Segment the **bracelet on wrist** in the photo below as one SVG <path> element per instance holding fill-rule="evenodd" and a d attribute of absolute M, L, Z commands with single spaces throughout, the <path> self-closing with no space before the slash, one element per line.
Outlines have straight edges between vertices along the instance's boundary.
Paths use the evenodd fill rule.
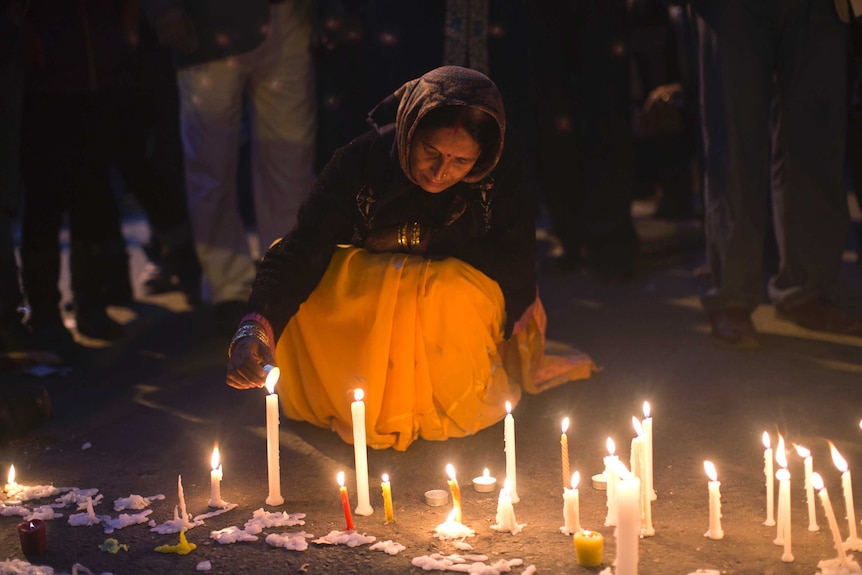
<path fill-rule="evenodd" d="M 228 352 L 228 357 L 230 358 L 236 345 L 239 340 L 249 337 L 253 337 L 269 348 L 271 345 L 266 329 L 259 323 L 253 321 L 249 321 L 242 324 L 235 333 L 229 345 Z"/>

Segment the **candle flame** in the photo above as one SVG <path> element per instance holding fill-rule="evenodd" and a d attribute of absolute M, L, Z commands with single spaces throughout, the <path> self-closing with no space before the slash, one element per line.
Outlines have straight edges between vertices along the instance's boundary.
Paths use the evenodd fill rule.
<path fill-rule="evenodd" d="M 8 479 L 7 483 L 11 485 L 15 485 L 15 470 L 14 465 L 10 465 L 10 469 L 8 475 Z"/>
<path fill-rule="evenodd" d="M 363 389 L 359 388 L 358 388 L 354 390 L 354 400 L 358 402 L 358 401 L 362 401 L 364 398 L 364 393 Z"/>
<path fill-rule="evenodd" d="M 505 406 L 507 413 L 507 414 L 511 414 L 512 408 L 512 406 L 510 402 L 508 401 L 506 401 Z"/>
<path fill-rule="evenodd" d="M 577 489 L 580 479 L 580 473 L 576 470 L 571 477 L 571 481 L 572 489 Z"/>
<path fill-rule="evenodd" d="M 764 448 L 769 449 L 771 446 L 770 436 L 769 436 L 768 432 L 764 431 L 763 433 L 762 440 Z"/>
<path fill-rule="evenodd" d="M 340 487 L 343 487 L 345 482 L 345 475 L 343 471 L 337 473 L 337 481 Z"/>
<path fill-rule="evenodd" d="M 644 401 L 643 408 L 644 419 L 645 418 L 650 418 L 650 405 L 648 401 Z"/>
<path fill-rule="evenodd" d="M 272 367 L 268 370 L 265 383 L 266 388 L 269 394 L 273 394 L 277 383 L 280 376 L 280 369 L 277 367 Z"/>
<path fill-rule="evenodd" d="M 848 465 L 845 459 L 841 455 L 835 447 L 830 440 L 829 444 L 831 451 L 833 461 L 837 469 L 843 473 L 848 470 Z"/>
<path fill-rule="evenodd" d="M 34 530 L 36 527 L 32 520 L 31 522 L 30 520 L 29 524 L 29 528 L 30 530 Z"/>
<path fill-rule="evenodd" d="M 450 479 L 451 480 L 455 480 L 456 476 L 454 468 L 452 464 L 447 464 L 446 469 L 446 471 Z"/>
<path fill-rule="evenodd" d="M 618 460 L 612 462 L 618 477 L 622 480 L 625 479 L 630 479 L 634 477 L 632 473 L 624 463 Z"/>
<path fill-rule="evenodd" d="M 790 475 L 789 471 L 785 468 L 780 468 L 776 473 L 776 478 L 780 481 L 790 480 Z"/>
<path fill-rule="evenodd" d="M 454 509 L 449 513 L 445 522 L 447 524 L 451 524 L 456 523 L 455 518 L 457 511 L 458 510 Z"/>
<path fill-rule="evenodd" d="M 387 473 L 383 473 L 385 474 L 382 474 L 382 480 L 384 483 L 388 483 L 389 481 L 389 476 Z"/>
<path fill-rule="evenodd" d="M 487 479 L 491 478 L 490 477 L 490 473 L 488 468 L 485 468 L 483 471 L 483 477 Z"/>
<path fill-rule="evenodd" d="M 706 460 L 704 463 L 704 468 L 707 475 L 711 481 L 717 481 L 717 471 L 712 461 Z"/>
<path fill-rule="evenodd" d="M 860 428 L 862 428 L 862 420 L 860 420 Z"/>
<path fill-rule="evenodd" d="M 795 444 L 794 445 L 795 449 L 798 455 L 804 459 L 805 458 L 809 457 L 811 454 L 810 450 L 802 446 Z"/>
<path fill-rule="evenodd" d="M 570 423 L 569 417 L 565 417 L 562 421 L 561 430 L 562 428 L 562 434 L 566 434 Z"/>
<path fill-rule="evenodd" d="M 615 452 L 615 444 L 613 440 L 609 437 L 606 442 L 607 449 L 610 455 L 613 456 Z"/>
<path fill-rule="evenodd" d="M 818 491 L 821 491 L 824 487 L 824 483 L 819 473 L 815 472 L 811 476 L 812 487 Z"/>
<path fill-rule="evenodd" d="M 211 465 L 213 470 L 218 469 L 220 460 L 219 449 L 217 443 L 214 447 L 211 459 Z"/>
<path fill-rule="evenodd" d="M 643 435 L 643 428 L 641 424 L 641 423 L 636 416 L 632 416 L 632 421 L 634 429 L 638 437 L 644 436 Z"/>
<path fill-rule="evenodd" d="M 786 468 L 788 464 L 786 454 L 785 445 L 783 437 L 779 433 L 777 447 L 775 453 L 775 458 L 778 463 L 782 468 Z"/>

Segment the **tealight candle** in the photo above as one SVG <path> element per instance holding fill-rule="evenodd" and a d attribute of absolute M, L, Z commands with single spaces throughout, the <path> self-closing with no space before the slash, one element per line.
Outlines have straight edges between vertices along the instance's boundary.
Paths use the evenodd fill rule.
<path fill-rule="evenodd" d="M 266 425 L 268 482 L 269 492 L 265 501 L 267 505 L 278 506 L 284 503 L 280 488 L 279 436 L 279 409 L 278 396 L 274 391 L 280 375 L 280 371 L 278 367 L 267 365 L 263 367 L 267 375 L 265 385 L 268 392 L 266 399 Z"/>
<path fill-rule="evenodd" d="M 608 438 L 606 443 L 609 455 L 604 458 L 605 467 L 604 472 L 607 484 L 606 491 L 606 498 L 607 514 L 605 524 L 607 526 L 613 526 L 617 525 L 617 495 L 618 477 L 616 472 L 616 468 L 619 461 L 618 457 L 614 455 L 615 449 L 615 444 L 611 438 Z"/>
<path fill-rule="evenodd" d="M 221 498 L 220 491 L 220 483 L 223 478 L 223 471 L 220 462 L 219 450 L 216 443 L 211 459 L 211 496 L 207 506 L 214 508 L 224 507 L 225 503 Z"/>
<path fill-rule="evenodd" d="M 354 530 L 354 526 L 350 509 L 350 505 L 346 487 L 345 484 L 345 479 L 344 472 L 338 472 L 337 477 L 337 481 L 339 485 L 339 491 L 346 523 L 346 530 L 350 531 Z"/>
<path fill-rule="evenodd" d="M 764 525 L 771 526 L 777 525 L 774 518 L 774 481 L 773 458 L 773 451 L 771 447 L 770 436 L 765 430 L 762 437 L 764 448 L 764 468 L 766 491 L 766 502 L 767 510 Z"/>
<path fill-rule="evenodd" d="M 563 485 L 564 489 L 569 489 L 572 487 L 570 483 L 570 468 L 567 432 L 569 425 L 569 418 L 565 417 L 562 422 L 561 445 L 561 455 L 562 469 Z"/>
<path fill-rule="evenodd" d="M 603 536 L 599 533 L 594 531 L 585 530 L 574 533 L 573 540 L 578 566 L 586 567 L 596 567 L 602 564 L 603 546 Z"/>
<path fill-rule="evenodd" d="M 816 514 L 814 498 L 814 490 L 812 482 L 813 468 L 813 461 L 810 450 L 798 445 L 794 445 L 798 455 L 803 458 L 804 464 L 804 487 L 806 491 L 807 509 L 808 510 L 809 522 L 808 530 L 813 532 L 819 530 L 816 520 Z"/>
<path fill-rule="evenodd" d="M 391 487 L 388 474 L 382 474 L 382 481 L 381 485 L 384 504 L 385 522 L 386 524 L 394 522 L 394 515 L 391 491 Z"/>
<path fill-rule="evenodd" d="M 17 524 L 17 530 L 23 555 L 31 555 L 42 554 L 47 551 L 47 541 L 46 522 L 40 519 L 34 519 Z"/>
<path fill-rule="evenodd" d="M 496 478 L 491 476 L 490 475 L 489 469 L 485 468 L 482 475 L 473 478 L 472 481 L 473 489 L 477 492 L 492 492 L 496 485 Z"/>
<path fill-rule="evenodd" d="M 654 488 L 653 437 L 653 421 L 651 415 L 650 405 L 648 401 L 644 401 L 643 408 L 644 418 L 642 422 L 642 427 L 645 439 L 645 472 L 646 486 L 643 490 L 649 495 L 650 502 L 657 499 L 657 494 Z"/>
<path fill-rule="evenodd" d="M 847 463 L 832 443 L 829 441 L 833 461 L 836 467 L 841 473 L 842 485 L 849 528 L 849 535 L 845 543 L 846 547 L 853 550 L 862 551 L 862 542 L 857 535 L 851 476 Z"/>
<path fill-rule="evenodd" d="M 512 407 L 509 401 L 505 403 L 507 414 L 504 421 L 504 436 L 506 459 L 506 478 L 509 483 L 509 493 L 513 503 L 519 503 L 519 497 L 517 492 L 516 469 L 515 435 L 514 420 L 511 412 Z"/>
<path fill-rule="evenodd" d="M 355 464 L 358 502 L 354 512 L 359 515 L 368 516 L 373 514 L 373 509 L 370 502 L 367 456 L 366 434 L 364 392 L 360 387 L 354 391 L 354 401 L 351 406 L 353 429 Z"/>
<path fill-rule="evenodd" d="M 637 575 L 639 558 L 639 541 L 641 529 L 640 502 L 639 504 L 641 489 L 639 479 L 631 473 L 621 462 L 617 461 L 614 466 L 616 474 L 620 479 L 617 487 L 618 509 L 618 520 L 616 532 L 617 542 L 616 548 L 617 550 L 615 575 Z"/>
<path fill-rule="evenodd" d="M 718 540 L 722 539 L 724 535 L 721 523 L 720 483 L 717 479 L 717 473 L 713 463 L 707 460 L 703 462 L 705 471 L 710 480 L 708 484 L 709 500 L 709 529 L 704 535 L 709 538 L 714 540 Z"/>
<path fill-rule="evenodd" d="M 560 529 L 564 534 L 571 535 L 581 530 L 579 519 L 579 495 L 578 486 L 580 478 L 580 474 L 577 470 L 571 477 L 570 482 L 571 488 L 564 488 L 564 492 L 563 496 L 564 502 L 563 513 L 565 525 Z"/>
<path fill-rule="evenodd" d="M 461 501 L 460 488 L 456 478 L 454 467 L 450 464 L 447 464 L 446 469 L 449 478 L 448 483 L 453 501 L 453 520 L 457 523 L 462 523 L 462 514 Z"/>
<path fill-rule="evenodd" d="M 840 562 L 845 568 L 849 568 L 849 564 L 845 549 L 837 522 L 828 493 L 821 477 L 818 473 L 812 473 L 812 487 L 817 490 L 832 534 L 835 548 L 838 554 L 838 558 Z"/>

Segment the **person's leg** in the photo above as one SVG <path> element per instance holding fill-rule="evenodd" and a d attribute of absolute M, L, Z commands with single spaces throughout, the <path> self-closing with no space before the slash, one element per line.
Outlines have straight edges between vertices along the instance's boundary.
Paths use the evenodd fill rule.
<path fill-rule="evenodd" d="M 256 219 L 262 253 L 273 243 L 286 234 L 294 226 L 300 205 L 310 192 L 313 181 L 316 118 L 314 88 L 314 76 L 310 50 L 311 34 L 311 19 L 302 3 L 283 2 L 271 6 L 271 34 L 258 49 L 243 56 L 252 70 L 250 92 L 251 102 L 253 187 Z"/>

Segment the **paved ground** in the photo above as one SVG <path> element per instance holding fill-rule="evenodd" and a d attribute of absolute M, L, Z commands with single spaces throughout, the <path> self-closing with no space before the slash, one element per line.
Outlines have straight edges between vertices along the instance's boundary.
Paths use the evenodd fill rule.
<path fill-rule="evenodd" d="M 230 390 L 223 383 L 226 340 L 216 335 L 208 309 L 187 310 L 176 295 L 142 299 L 132 310 L 113 310 L 128 323 L 129 336 L 121 345 L 93 350 L 92 364 L 64 375 L 42 378 L 2 372 L 3 388 L 42 385 L 49 391 L 56 412 L 53 421 L 0 446 L 0 474 L 14 463 L 20 484 L 97 488 L 104 498 L 95 513 L 117 516 L 110 503 L 123 496 L 165 494 L 165 500 L 153 502 L 151 518 L 158 523 L 171 519 L 177 500 L 177 476 L 181 473 L 188 510 L 196 516 L 207 511 L 211 449 L 218 439 L 224 466 L 223 497 L 239 507 L 187 532 L 197 549 L 187 556 L 156 554 L 155 546 L 177 543 L 177 536 L 152 533 L 146 525 L 130 526 L 111 535 L 129 548 L 114 555 L 98 549 L 108 536 L 100 526 L 72 526 L 66 521 L 73 508 L 61 509 L 65 516 L 48 522 L 48 553 L 28 559 L 67 573 L 77 561 L 99 574 L 192 573 L 200 561 L 210 560 L 213 573 L 419 574 L 410 561 L 432 553 L 455 554 L 455 546 L 432 535 L 451 507 L 429 507 L 422 501 L 425 490 L 446 488 L 445 464 L 454 464 L 463 488 L 464 523 L 476 531 L 466 542 L 491 561 L 516 559 L 544 574 L 598 573 L 576 565 L 571 539 L 558 531 L 563 522 L 559 437 L 562 417 L 570 417 L 571 468 L 586 478 L 601 471 L 607 437 L 615 438 L 622 461 L 628 461 L 633 416 L 641 416 L 642 402 L 650 401 L 654 423 L 656 500 L 651 507 L 656 536 L 640 540 L 640 574 L 688 574 L 700 568 L 731 574 L 814 575 L 819 560 L 836 555 L 823 512 L 818 501 L 819 532 L 809 532 L 801 458 L 791 453 L 793 563 L 782 562 L 774 528 L 766 527 L 762 435 L 765 430 L 812 449 L 815 469 L 824 476 L 844 539 L 849 535 L 839 475 L 829 456 L 827 440 L 833 441 L 855 474 L 857 501 L 862 499 L 862 339 L 817 335 L 776 319 L 772 306 L 758 308 L 754 321 L 764 334 L 763 349 L 752 354 L 719 348 L 711 340 L 697 297 L 704 285 L 698 227 L 643 220 L 639 229 L 645 243 L 639 278 L 630 284 L 607 284 L 586 273 L 542 274 L 540 290 L 550 317 L 549 338 L 581 347 L 603 369 L 589 380 L 571 383 L 523 400 L 516 410 L 519 503 L 514 507 L 518 521 L 527 525 L 518 535 L 494 533 L 496 494 L 479 494 L 469 488 L 469 479 L 487 466 L 498 478 L 504 474 L 503 427 L 500 423 L 472 437 L 439 443 L 418 441 L 407 452 L 373 451 L 369 454 L 373 516 L 354 518 L 358 532 L 403 544 L 407 549 L 393 556 L 368 548 L 311 544 L 306 551 L 288 551 L 260 541 L 221 545 L 209 538 L 210 531 L 245 523 L 258 508 L 305 514 L 303 526 L 266 528 L 265 534 L 304 531 L 319 537 L 345 526 L 334 477 L 343 469 L 355 505 L 353 449 L 331 432 L 282 419 L 281 430 L 282 507 L 268 508 L 263 394 Z M 605 526 L 605 495 L 583 482 L 580 492 L 581 525 L 605 534 L 605 567 L 616 556 L 613 529 Z M 708 524 L 706 458 L 715 462 L 721 483 L 724 540 L 705 539 Z M 17 517 L 0 517 L 0 559 L 23 558 L 16 536 Z M 862 269 L 847 261 L 843 288 L 845 301 L 862 313 Z M 396 524 L 385 525 L 377 478 L 386 471 L 392 478 Z"/>

